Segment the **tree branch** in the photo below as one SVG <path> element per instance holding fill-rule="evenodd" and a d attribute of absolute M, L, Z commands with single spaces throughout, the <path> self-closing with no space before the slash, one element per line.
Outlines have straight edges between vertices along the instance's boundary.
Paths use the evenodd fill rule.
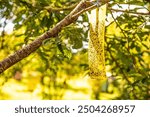
<path fill-rule="evenodd" d="M 74 9 L 77 5 L 77 3 L 74 4 L 68 7 L 60 8 L 52 8 L 51 6 L 47 6 L 43 8 L 49 12 L 54 12 L 61 11 L 70 10 Z"/>
<path fill-rule="evenodd" d="M 135 12 L 127 10 L 121 10 L 117 9 L 109 8 L 109 10 L 118 12 L 122 12 L 135 14 L 142 15 L 150 15 L 150 12 L 145 13 L 139 12 Z"/>
<path fill-rule="evenodd" d="M 61 30 L 64 27 L 74 22 L 78 17 L 80 15 L 83 13 L 84 9 L 87 9 L 89 7 L 89 3 L 88 5 L 87 2 L 83 0 L 84 1 L 82 1 L 73 9 L 69 15 L 68 15 L 62 20 L 58 23 L 57 23 L 55 27 L 50 30 L 46 32 L 42 35 L 40 36 L 32 42 L 24 47 L 17 51 L 13 54 L 4 59 L 5 60 L 0 61 L 0 74 L 4 72 L 7 69 L 15 64 L 28 56 L 35 51 L 41 46 L 43 41 L 46 39 L 57 36 L 57 35 Z M 89 8 L 88 10 L 90 10 Z M 78 14 L 79 13 L 81 14 Z M 78 15 L 75 15 L 76 14 Z"/>

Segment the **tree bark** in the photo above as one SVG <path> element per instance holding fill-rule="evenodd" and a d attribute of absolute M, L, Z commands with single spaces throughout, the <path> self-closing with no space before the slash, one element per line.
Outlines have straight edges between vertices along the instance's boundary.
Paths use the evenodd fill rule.
<path fill-rule="evenodd" d="M 17 51 L 13 54 L 4 59 L 5 60 L 0 61 L 0 74 L 4 72 L 7 69 L 15 64 L 28 56 L 35 51 L 41 46 L 43 41 L 46 39 L 57 36 L 57 35 L 61 30 L 64 27 L 74 22 L 78 17 L 79 16 L 84 12 L 91 9 L 88 8 L 90 7 L 92 10 L 95 6 L 96 8 L 96 5 L 89 6 L 89 4 L 85 1 L 81 1 L 71 12 L 69 15 L 68 15 L 62 20 L 57 24 L 56 25 L 55 27 L 50 30 L 46 32 L 42 35 L 40 36 L 32 42 L 24 47 Z"/>

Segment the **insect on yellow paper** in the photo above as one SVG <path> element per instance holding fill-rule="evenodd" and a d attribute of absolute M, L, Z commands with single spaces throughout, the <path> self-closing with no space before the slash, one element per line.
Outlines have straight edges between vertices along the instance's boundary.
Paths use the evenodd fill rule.
<path fill-rule="evenodd" d="M 92 79 L 98 79 L 105 80 L 106 78 L 105 62 L 104 47 L 104 40 L 105 26 L 106 10 L 106 5 L 104 5 L 99 8 L 92 10 L 90 14 L 88 15 L 90 24 L 90 31 L 89 38 L 90 36 L 89 43 L 88 53 L 89 65 L 89 74 Z"/>

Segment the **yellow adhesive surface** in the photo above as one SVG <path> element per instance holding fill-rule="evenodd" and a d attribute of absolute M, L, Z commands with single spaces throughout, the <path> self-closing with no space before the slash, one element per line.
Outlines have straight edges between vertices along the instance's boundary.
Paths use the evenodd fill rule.
<path fill-rule="evenodd" d="M 106 10 L 106 5 L 103 5 L 102 7 L 92 10 L 90 16 L 89 14 L 90 30 L 89 49 L 88 47 L 89 51 L 88 50 L 89 65 L 89 73 L 91 78 L 96 79 L 100 79 L 105 80 L 106 78 L 105 62 L 104 49 L 104 40 L 105 26 Z"/>

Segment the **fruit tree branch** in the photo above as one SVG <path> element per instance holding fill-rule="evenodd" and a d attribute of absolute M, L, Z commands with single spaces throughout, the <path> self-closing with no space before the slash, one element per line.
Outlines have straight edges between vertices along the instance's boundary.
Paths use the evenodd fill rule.
<path fill-rule="evenodd" d="M 40 36 L 32 42 L 24 47 L 17 51 L 13 54 L 8 56 L 8 57 L 1 61 L 0 62 L 0 74 L 4 72 L 7 69 L 15 64 L 28 56 L 35 51 L 41 46 L 43 41 L 49 38 L 57 36 L 57 35 L 61 30 L 64 27 L 74 22 L 78 17 L 80 15 L 84 12 L 82 11 L 88 11 L 83 9 L 86 9 L 91 10 L 87 8 L 90 8 L 91 6 L 92 9 L 97 7 L 97 6 L 96 4 L 93 8 L 93 4 L 88 4 L 90 3 L 84 0 L 82 0 L 70 13 L 69 15 L 68 15 L 62 20 L 58 23 L 57 23 L 55 27 L 46 32 Z"/>

